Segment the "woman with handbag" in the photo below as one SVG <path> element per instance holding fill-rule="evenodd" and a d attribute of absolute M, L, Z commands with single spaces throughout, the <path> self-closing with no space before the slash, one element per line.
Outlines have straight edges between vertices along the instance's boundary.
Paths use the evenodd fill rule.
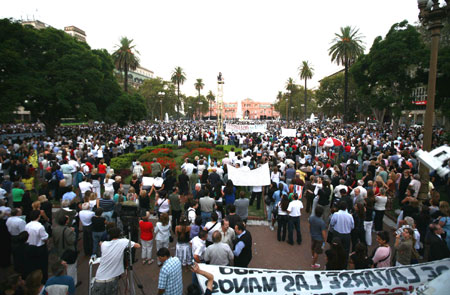
<path fill-rule="evenodd" d="M 155 208 L 157 211 L 158 217 L 160 217 L 162 213 L 164 213 L 168 214 L 170 209 L 170 200 L 168 199 L 165 191 L 160 191 L 156 193 Z"/>
<path fill-rule="evenodd" d="M 76 250 L 76 238 L 74 228 L 68 226 L 70 218 L 66 215 L 60 215 L 56 221 L 56 225 L 53 229 L 53 243 L 54 247 L 53 250 L 54 254 L 59 257 L 67 263 L 67 275 L 71 276 L 78 286 L 81 283 L 77 283 L 77 258 L 78 254 Z"/>
<path fill-rule="evenodd" d="M 155 228 L 154 229 L 156 244 L 156 249 L 157 251 L 162 248 L 168 248 L 169 246 L 170 232 L 170 226 L 169 217 L 167 213 L 162 213 L 160 216 L 159 220 L 156 224 Z M 162 265 L 160 261 L 158 259 L 158 266 Z"/>

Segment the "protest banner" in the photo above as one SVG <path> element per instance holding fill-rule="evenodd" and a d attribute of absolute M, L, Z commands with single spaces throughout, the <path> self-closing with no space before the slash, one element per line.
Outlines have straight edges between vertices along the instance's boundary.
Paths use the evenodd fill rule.
<path fill-rule="evenodd" d="M 232 166 L 227 164 L 228 178 L 233 181 L 234 186 L 263 186 L 270 185 L 270 172 L 268 162 L 260 167 L 252 170 L 243 170 L 239 168 L 236 168 Z"/>
<path fill-rule="evenodd" d="M 282 137 L 296 137 L 297 135 L 297 130 L 295 129 L 282 128 Z"/>
<path fill-rule="evenodd" d="M 395 267 L 357 270 L 327 271 L 306 271 L 242 268 L 223 266 L 200 264 L 200 268 L 214 275 L 213 294 L 250 294 L 273 295 L 277 294 L 290 295 L 298 294 L 331 295 L 364 294 L 396 294 L 413 291 L 420 286 L 432 280 L 450 269 L 450 258 L 442 260 L 419 264 Z M 205 288 L 206 280 L 203 276 L 198 276 L 201 287 Z"/>
<path fill-rule="evenodd" d="M 263 133 L 267 131 L 267 124 L 254 124 L 248 125 L 230 124 L 226 124 L 226 128 L 225 129 L 227 133 Z"/>

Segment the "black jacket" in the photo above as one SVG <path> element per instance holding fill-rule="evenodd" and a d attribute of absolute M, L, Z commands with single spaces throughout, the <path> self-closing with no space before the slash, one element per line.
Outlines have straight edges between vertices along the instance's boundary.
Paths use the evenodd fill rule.
<path fill-rule="evenodd" d="M 250 262 L 252 258 L 252 238 L 250 232 L 246 230 L 244 234 L 239 238 L 236 241 L 235 247 L 241 240 L 245 245 L 241 252 L 239 256 L 235 256 L 234 261 L 234 266 L 239 267 L 247 267 Z"/>
<path fill-rule="evenodd" d="M 429 261 L 433 261 L 442 259 L 450 257 L 450 252 L 447 246 L 447 244 L 445 240 L 438 237 L 436 234 L 430 233 L 429 241 L 430 243 L 429 257 Z"/>

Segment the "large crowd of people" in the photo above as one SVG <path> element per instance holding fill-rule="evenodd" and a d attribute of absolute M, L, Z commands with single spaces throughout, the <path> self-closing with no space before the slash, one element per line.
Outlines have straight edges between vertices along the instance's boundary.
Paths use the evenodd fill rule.
<path fill-rule="evenodd" d="M 396 134 L 387 126 L 349 125 L 328 122 L 314 123 L 293 122 L 289 124 L 267 121 L 267 132 L 258 134 L 217 133 L 214 122 L 173 121 L 165 124 L 146 122 L 123 127 L 103 124 L 57 127 L 54 137 L 40 136 L 33 137 L 31 133 L 42 131 L 40 125 L 31 125 L 32 131 L 20 125 L 2 125 L 2 134 L 28 131 L 32 137 L 5 139 L 0 145 L 0 201 L 1 267 L 10 269 L 2 284 L 2 291 L 11 294 L 55 294 L 57 289 L 72 295 L 81 282 L 77 278 L 77 266 L 80 255 L 101 259 L 92 290 L 94 294 L 117 294 L 119 277 L 124 273 L 124 250 L 131 248 L 131 260 L 146 264 L 157 263 L 161 268 L 158 286 L 159 294 L 181 294 L 183 290 L 181 276 L 183 267 L 191 269 L 193 273 L 206 276 L 209 282 L 207 292 L 212 290 L 211 276 L 200 269 L 196 263 L 248 267 L 252 260 L 252 235 L 248 227 L 250 205 L 266 213 L 267 224 L 278 241 L 301 245 L 304 240 L 310 239 L 312 259 L 309 270 L 334 270 L 388 267 L 442 259 L 450 256 L 450 209 L 447 201 L 449 197 L 449 178 L 432 173 L 425 194 L 419 193 L 423 184 L 418 173 L 420 164 L 414 153 L 422 147 L 422 134 L 420 129 L 401 127 Z M 188 159 L 174 171 L 154 161 L 151 168 L 154 182 L 150 187 L 143 182 L 143 166 L 136 159 L 130 168 L 131 180 L 127 183 L 109 166 L 112 158 L 146 147 L 169 143 L 181 146 L 190 141 L 202 141 L 233 146 L 223 159 L 211 159 L 201 156 L 192 161 Z M 267 162 L 270 168 L 270 186 L 236 187 L 228 176 L 227 164 L 243 170 L 256 169 Z M 394 235 L 383 222 L 386 211 L 398 213 Z M 302 237 L 300 218 L 304 214 L 308 215 L 309 237 Z M 433 146 L 445 144 L 442 130 L 434 130 Z M 193 274 L 192 285 L 188 287 L 189 294 L 200 294 L 197 277 Z M 297 128 L 297 137 L 283 137 L 281 127 Z M 329 137 L 337 139 L 334 146 L 321 146 L 321 140 Z M 324 252 L 327 264 L 322 267 L 317 261 Z M 173 258 L 168 248 L 171 242 L 177 243 Z M 135 252 L 140 247 L 140 257 Z"/>

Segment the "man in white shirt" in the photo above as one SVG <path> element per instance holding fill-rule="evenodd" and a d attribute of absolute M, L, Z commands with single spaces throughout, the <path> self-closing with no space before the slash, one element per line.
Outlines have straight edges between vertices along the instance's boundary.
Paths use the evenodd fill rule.
<path fill-rule="evenodd" d="M 213 244 L 207 247 L 205 253 L 204 260 L 210 264 L 215 265 L 220 265 L 224 266 L 229 265 L 234 258 L 234 255 L 229 245 L 225 243 L 221 242 L 222 235 L 219 231 L 215 231 L 212 236 Z"/>
<path fill-rule="evenodd" d="M 95 214 L 94 212 L 90 210 L 90 204 L 87 202 L 82 204 L 82 209 L 79 213 L 79 217 L 83 227 L 83 246 L 85 255 L 89 256 L 92 254 L 93 246 L 93 241 L 91 227 L 92 222 L 92 218 Z"/>
<path fill-rule="evenodd" d="M 22 215 L 22 210 L 19 208 L 14 208 L 11 212 L 11 217 L 7 218 L 6 225 L 10 234 L 12 237 L 13 242 L 14 242 L 14 238 L 18 236 L 21 232 L 25 231 L 26 224 L 25 219 L 21 217 Z"/>
<path fill-rule="evenodd" d="M 133 172 L 140 180 L 143 175 L 144 169 L 139 161 L 136 161 L 136 163 L 134 167 L 132 172 Z"/>
<path fill-rule="evenodd" d="M 79 188 L 81 192 L 82 198 L 84 198 L 84 195 L 88 190 L 91 191 L 93 190 L 93 184 L 87 181 L 85 176 L 83 176 L 83 181 L 78 184 Z"/>
<path fill-rule="evenodd" d="M 186 157 L 185 162 L 181 167 L 181 169 L 185 169 L 186 171 L 186 175 L 189 176 L 192 174 L 194 168 L 195 168 L 194 164 L 190 163 L 189 158 L 187 158 Z"/>
<path fill-rule="evenodd" d="M 293 193 L 293 201 L 290 202 L 287 211 L 289 215 L 288 220 L 288 243 L 292 245 L 294 244 L 293 239 L 293 231 L 294 227 L 297 233 L 297 242 L 300 246 L 302 239 L 300 228 L 300 221 L 301 209 L 303 208 L 303 204 L 298 198 L 297 194 Z"/>
<path fill-rule="evenodd" d="M 206 249 L 206 245 L 205 241 L 206 241 L 208 235 L 206 231 L 202 230 L 200 230 L 199 235 L 193 238 L 190 243 L 191 244 L 192 252 L 195 261 L 198 263 L 204 262 L 204 254 Z"/>
<path fill-rule="evenodd" d="M 49 237 L 43 225 L 39 221 L 41 214 L 39 210 L 32 210 L 29 216 L 31 221 L 25 226 L 25 231 L 27 231 L 29 236 L 28 237 L 27 243 L 30 247 L 25 259 L 27 261 L 27 265 L 26 269 L 30 272 L 39 269 L 43 272 L 43 282 L 46 282 L 48 278 L 48 252 L 46 242 Z"/>
<path fill-rule="evenodd" d="M 133 248 L 140 248 L 140 244 L 136 243 L 125 238 L 120 238 L 121 232 L 116 226 L 108 231 L 111 241 L 106 241 L 101 243 L 101 251 L 102 255 L 99 267 L 98 267 L 93 288 L 93 294 L 104 294 L 108 290 L 108 295 L 114 295 L 118 294 L 118 280 L 120 275 L 124 273 L 124 266 L 123 262 L 124 256 L 124 250 L 128 248 L 129 246 Z"/>

